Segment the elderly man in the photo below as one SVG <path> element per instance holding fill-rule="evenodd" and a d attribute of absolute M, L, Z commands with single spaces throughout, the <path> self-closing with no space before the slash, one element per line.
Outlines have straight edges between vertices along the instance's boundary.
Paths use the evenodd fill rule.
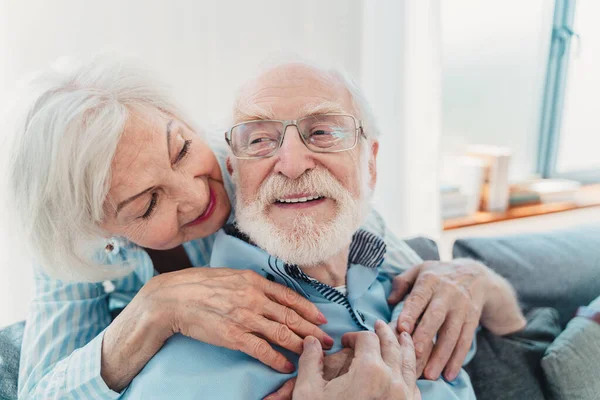
<path fill-rule="evenodd" d="M 233 155 L 227 164 L 236 184 L 236 223 L 225 227 L 216 238 L 211 264 L 251 270 L 298 292 L 316 304 L 329 321 L 322 328 L 336 341 L 325 360 L 326 375 L 334 377 L 345 372 L 351 352 L 342 351 L 341 336 L 348 332 L 374 329 L 377 320 L 392 321 L 402 305 L 393 313 L 386 300 L 399 300 L 413 284 L 414 300 L 409 297 L 397 324 L 401 330 L 413 332 L 417 318 L 421 318 L 414 335 L 436 335 L 444 347 L 433 349 L 432 359 L 450 367 L 451 383 L 439 377 L 441 368 L 436 364 L 424 373 L 433 380 L 418 380 L 423 399 L 474 399 L 469 377 L 459 366 L 469 361 L 474 352 L 472 341 L 481 311 L 496 331 L 519 329 L 523 320 L 510 289 L 501 279 L 472 266 L 455 269 L 453 264 L 423 265 L 413 268 L 393 281 L 378 269 L 386 252 L 381 232 L 360 230 L 377 177 L 376 161 L 378 145 L 364 101 L 357 89 L 340 74 L 299 63 L 273 68 L 245 86 L 238 99 L 234 115 L 236 123 L 226 135 Z M 124 397 L 132 398 L 261 398 L 276 390 L 292 376 L 278 373 L 240 352 L 220 348 L 180 336 L 172 337 L 131 384 Z M 431 347 L 416 341 L 417 353 L 426 360 Z M 453 308 L 443 300 L 469 305 L 473 311 L 467 313 L 467 307 Z M 297 361 L 297 356 L 286 350 L 280 350 L 292 360 Z M 281 330 L 282 338 L 293 336 L 290 330 Z M 459 288 L 453 293 L 448 287 Z"/>

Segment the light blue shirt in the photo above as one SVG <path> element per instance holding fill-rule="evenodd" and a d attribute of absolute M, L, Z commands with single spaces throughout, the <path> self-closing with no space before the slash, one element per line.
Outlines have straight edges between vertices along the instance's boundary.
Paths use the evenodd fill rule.
<path fill-rule="evenodd" d="M 391 312 L 386 300 L 391 290 L 391 280 L 379 271 L 385 252 L 385 243 L 374 234 L 361 230 L 354 235 L 351 246 L 346 281 L 347 297 L 334 288 L 308 277 L 296 266 L 288 265 L 257 247 L 243 240 L 243 235 L 228 226 L 228 233 L 222 230 L 217 234 L 210 265 L 216 267 L 224 265 L 236 269 L 250 269 L 301 294 L 315 304 L 329 321 L 320 327 L 336 341 L 329 353 L 339 351 L 341 347 L 341 336 L 348 332 L 374 329 L 375 320 L 381 319 L 390 322 Z M 281 374 L 242 352 L 222 348 L 177 335 L 168 340 L 164 346 L 150 361 L 130 385 L 124 394 L 124 399 L 244 399 L 253 400 L 260 399 L 275 391 L 295 374 Z M 462 369 L 457 379 L 450 383 L 440 378 L 436 381 L 418 380 L 423 400 L 475 399 L 470 379 Z M 281 351 L 297 366 L 298 356 L 280 348 L 276 348 Z M 474 351 L 473 346 L 466 362 L 472 358 Z"/>
<path fill-rule="evenodd" d="M 35 296 L 29 308 L 22 347 L 19 377 L 19 399 L 117 399 L 121 395 L 109 389 L 101 377 L 101 349 L 104 332 L 112 320 L 111 311 L 125 307 L 156 272 L 149 256 L 143 249 L 122 238 L 115 238 L 113 250 L 107 255 L 107 264 L 127 263 L 135 266 L 135 270 L 111 282 L 65 282 L 49 277 L 40 266 L 36 266 L 34 273 Z M 387 246 L 387 253 L 380 269 L 390 276 L 397 275 L 412 266 L 422 262 L 421 258 L 405 243 L 388 230 L 383 220 L 376 211 L 372 210 L 363 227 L 383 238 Z M 191 241 L 183 245 L 194 267 L 207 266 L 211 256 L 215 235 Z M 234 196 L 234 188 L 225 166 L 227 150 L 221 143 L 210 143 L 221 166 L 225 187 L 231 200 Z"/>

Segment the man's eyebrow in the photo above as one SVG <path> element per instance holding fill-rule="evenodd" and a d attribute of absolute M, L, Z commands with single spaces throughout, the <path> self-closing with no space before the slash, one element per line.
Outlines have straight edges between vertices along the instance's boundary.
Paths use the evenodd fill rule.
<path fill-rule="evenodd" d="M 154 189 L 154 187 L 150 187 L 139 193 L 119 203 L 116 208 L 116 214 L 118 214 L 123 208 L 124 207 L 133 201 L 145 194 L 146 194 Z"/>
<path fill-rule="evenodd" d="M 304 117 L 307 116 L 311 116 L 321 114 L 326 114 L 330 113 L 337 114 L 346 114 L 347 112 L 339 103 L 331 102 L 324 102 L 320 103 L 308 104 L 303 107 L 301 115 Z"/>
<path fill-rule="evenodd" d="M 257 120 L 270 120 L 275 119 L 274 113 L 272 111 L 264 109 L 257 107 L 252 107 L 250 108 L 238 108 L 235 112 L 234 117 L 235 123 L 239 123 Z"/>

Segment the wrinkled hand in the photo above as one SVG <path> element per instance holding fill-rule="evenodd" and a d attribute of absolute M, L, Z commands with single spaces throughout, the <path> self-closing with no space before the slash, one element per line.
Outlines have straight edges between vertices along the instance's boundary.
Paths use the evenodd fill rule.
<path fill-rule="evenodd" d="M 335 353 L 324 356 L 323 365 L 323 378 L 328 381 L 347 373 L 354 357 L 354 350 L 351 348 L 343 348 L 343 349 Z M 265 398 L 264 400 L 291 400 L 297 378 L 295 377 L 285 382 L 278 390 Z"/>
<path fill-rule="evenodd" d="M 299 354 L 303 351 L 303 337 L 315 336 L 329 349 L 334 341 L 316 325 L 326 323 L 325 318 L 315 305 L 290 289 L 268 280 L 254 272 L 221 268 L 192 268 L 154 277 L 138 294 L 132 304 L 141 308 L 159 325 L 167 325 L 171 328 L 167 335 L 180 333 L 206 343 L 241 351 L 284 373 L 293 372 L 294 367 L 282 354 L 271 347 L 266 340 Z"/>
<path fill-rule="evenodd" d="M 445 379 L 452 380 L 457 376 L 469 350 L 482 313 L 489 284 L 489 275 L 485 266 L 472 260 L 457 259 L 450 262 L 426 262 L 408 270 L 394 279 L 392 292 L 387 301 L 391 304 L 396 304 L 408 294 L 403 309 L 397 322 L 397 331 L 412 333 L 417 357 L 417 372 L 419 377 L 422 372 L 427 379 L 436 380 L 444 370 Z M 432 341 L 437 334 L 435 346 Z"/>
<path fill-rule="evenodd" d="M 416 385 L 416 363 L 414 349 L 410 336 L 406 334 L 401 336 L 401 344 L 397 341 L 391 329 L 382 321 L 377 321 L 375 328 L 376 334 L 369 332 L 354 332 L 344 335 L 342 339 L 344 345 L 354 350 L 355 356 L 347 373 L 330 381 L 324 380 L 323 361 L 323 354 L 319 342 L 313 338 L 306 338 L 304 342 L 305 348 L 299 362 L 298 376 L 292 399 L 301 400 L 341 399 L 345 400 L 362 399 L 386 399 L 407 400 L 420 399 L 420 394 Z"/>

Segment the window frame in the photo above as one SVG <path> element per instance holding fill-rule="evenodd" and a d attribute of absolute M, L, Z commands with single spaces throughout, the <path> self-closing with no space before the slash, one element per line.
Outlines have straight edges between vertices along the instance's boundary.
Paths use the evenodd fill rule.
<path fill-rule="evenodd" d="M 576 5 L 576 0 L 556 0 L 554 14 L 552 34 L 545 85 L 540 128 L 538 161 L 537 166 L 538 173 L 544 178 L 560 178 L 576 180 L 585 184 L 600 182 L 600 169 L 579 170 L 566 173 L 559 173 L 556 169 L 560 142 L 562 115 L 563 113 L 569 66 L 569 55 L 572 44 L 580 39 L 574 29 L 574 21 Z"/>

